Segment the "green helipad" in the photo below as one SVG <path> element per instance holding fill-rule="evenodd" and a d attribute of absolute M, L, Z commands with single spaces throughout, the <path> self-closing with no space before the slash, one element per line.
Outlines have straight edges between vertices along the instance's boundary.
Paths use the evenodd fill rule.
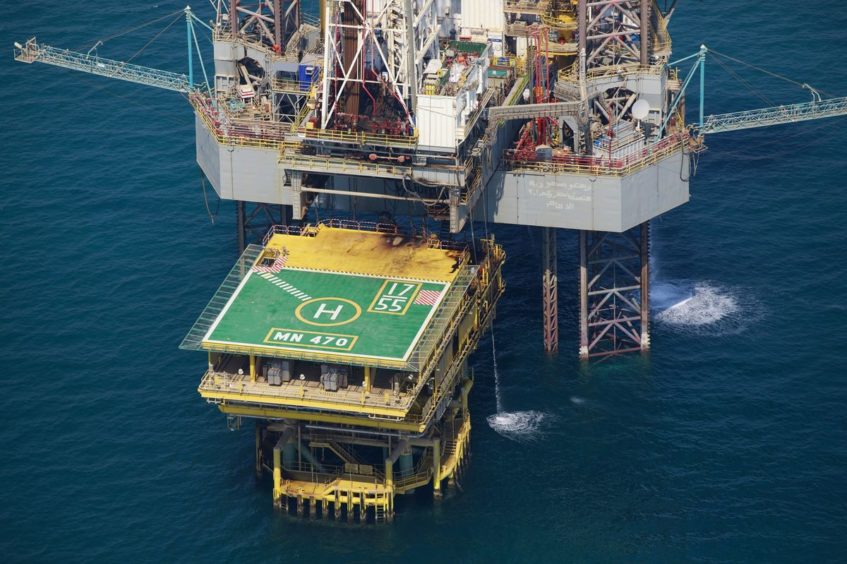
<path fill-rule="evenodd" d="M 282 351 L 324 353 L 405 362 L 409 356 L 449 287 L 448 283 L 285 268 L 277 271 L 253 268 L 243 280 L 203 338 L 202 345 L 208 350 L 223 349 L 236 345 L 277 356 Z"/>

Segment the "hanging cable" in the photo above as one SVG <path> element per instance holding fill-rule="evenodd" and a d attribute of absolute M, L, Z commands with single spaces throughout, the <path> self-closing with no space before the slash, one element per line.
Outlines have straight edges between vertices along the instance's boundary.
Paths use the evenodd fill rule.
<path fill-rule="evenodd" d="M 710 53 L 714 54 L 729 60 L 753 69 L 761 72 L 777 79 L 782 80 L 800 87 L 806 89 L 810 88 L 808 84 L 797 81 L 785 76 L 752 64 L 743 61 L 710 48 Z M 820 89 L 814 89 L 831 97 L 832 95 Z"/>
<path fill-rule="evenodd" d="M 159 32 L 127 60 L 122 62 L 125 65 L 129 63 L 139 55 L 148 47 L 154 42 L 165 32 L 171 27 L 178 21 L 182 19 L 183 15 L 180 14 L 163 29 Z"/>
<path fill-rule="evenodd" d="M 215 212 L 211 212 L 208 201 L 206 183 L 204 175 L 201 170 L 201 183 L 203 196 L 206 210 L 209 217 L 210 221 L 213 226 L 216 224 L 216 218 L 220 209 L 221 200 L 219 197 L 217 204 Z"/>
<path fill-rule="evenodd" d="M 729 74 L 748 89 L 749 91 L 760 99 L 769 106 L 775 106 L 776 104 L 766 96 L 757 91 L 751 83 L 739 75 L 719 59 L 717 58 L 713 60 Z"/>
<path fill-rule="evenodd" d="M 178 11 L 164 15 L 134 27 L 108 36 L 95 42 L 101 45 L 112 39 L 123 36 L 146 27 L 153 24 L 166 19 L 170 17 L 177 16 L 184 13 L 182 9 Z M 79 51 L 85 47 L 81 47 Z"/>

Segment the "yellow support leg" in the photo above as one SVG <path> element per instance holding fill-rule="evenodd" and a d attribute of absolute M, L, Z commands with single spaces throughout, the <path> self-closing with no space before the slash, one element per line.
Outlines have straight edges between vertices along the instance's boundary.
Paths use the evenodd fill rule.
<path fill-rule="evenodd" d="M 273 483 L 274 487 L 273 492 L 273 499 L 275 504 L 278 504 L 278 500 L 281 493 L 281 450 L 278 445 L 273 448 Z"/>
<path fill-rule="evenodd" d="M 441 496 L 441 477 L 440 473 L 441 469 L 440 439 L 435 439 L 433 439 L 433 480 L 434 494 L 437 498 Z"/>
<path fill-rule="evenodd" d="M 249 356 L 250 366 L 250 372 L 251 382 L 256 382 L 256 359 L 255 355 L 251 355 Z"/>
<path fill-rule="evenodd" d="M 364 367 L 364 389 L 365 393 L 370 393 L 372 386 L 372 368 L 368 367 Z"/>
<path fill-rule="evenodd" d="M 469 379 L 465 379 L 462 385 L 461 392 L 461 403 L 463 415 L 467 416 L 469 406 L 469 402 L 468 400 L 470 391 L 473 386 L 473 380 Z"/>

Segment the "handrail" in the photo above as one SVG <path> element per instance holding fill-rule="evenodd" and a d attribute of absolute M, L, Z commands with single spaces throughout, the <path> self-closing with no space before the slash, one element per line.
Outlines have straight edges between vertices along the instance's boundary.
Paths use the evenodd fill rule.
<path fill-rule="evenodd" d="M 685 132 L 671 135 L 654 144 L 647 146 L 637 153 L 621 158 L 616 158 L 568 155 L 563 157 L 558 157 L 551 161 L 531 161 L 515 159 L 511 150 L 507 151 L 502 161 L 507 170 L 552 173 L 567 173 L 621 176 L 631 174 L 649 166 L 691 144 L 693 139 Z"/>
<path fill-rule="evenodd" d="M 647 74 L 658 75 L 662 73 L 665 66 L 664 64 L 652 65 L 644 66 L 639 63 L 624 63 L 624 64 L 595 67 L 586 70 L 586 79 L 591 80 L 605 77 L 622 75 L 637 74 Z M 559 71 L 558 78 L 559 81 L 573 82 L 579 82 L 579 67 L 577 61 L 574 64 Z"/>
<path fill-rule="evenodd" d="M 338 130 L 322 129 L 312 129 L 300 128 L 300 133 L 304 134 L 307 139 L 312 138 L 343 143 L 350 143 L 358 145 L 391 146 L 398 146 L 412 148 L 416 146 L 418 138 L 417 132 L 410 136 L 400 136 L 376 133 L 360 132 L 350 132 Z"/>

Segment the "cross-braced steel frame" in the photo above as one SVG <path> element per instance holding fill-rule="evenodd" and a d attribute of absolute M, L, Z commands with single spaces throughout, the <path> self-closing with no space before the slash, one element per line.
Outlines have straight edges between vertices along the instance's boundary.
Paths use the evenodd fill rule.
<path fill-rule="evenodd" d="M 251 37 L 274 48 L 277 52 L 281 52 L 288 38 L 300 28 L 300 0 L 263 0 L 245 7 L 237 0 L 229 0 L 229 12 L 230 28 L 233 38 L 240 36 Z M 218 20 L 223 12 L 223 5 L 219 0 L 217 4 Z"/>
<path fill-rule="evenodd" d="M 238 249 L 239 254 L 243 253 L 249 241 L 261 238 L 267 232 L 269 228 L 275 225 L 288 225 L 291 218 L 291 206 L 248 202 L 236 200 L 236 225 Z"/>
<path fill-rule="evenodd" d="M 623 233 L 580 231 L 580 358 L 585 359 L 629 352 L 648 350 L 650 345 L 649 328 L 649 224 L 645 222 L 639 226 Z"/>
<path fill-rule="evenodd" d="M 649 64 L 650 32 L 650 11 L 654 0 L 605 0 L 588 2 L 581 0 L 579 8 L 579 18 L 580 52 L 584 49 L 586 54 L 585 63 L 586 68 L 617 66 L 632 63 Z"/>
<path fill-rule="evenodd" d="M 557 251 L 556 230 L 552 228 L 543 228 L 543 275 L 542 286 L 544 346 L 546 352 L 554 352 L 558 350 L 558 288 L 557 265 Z"/>

